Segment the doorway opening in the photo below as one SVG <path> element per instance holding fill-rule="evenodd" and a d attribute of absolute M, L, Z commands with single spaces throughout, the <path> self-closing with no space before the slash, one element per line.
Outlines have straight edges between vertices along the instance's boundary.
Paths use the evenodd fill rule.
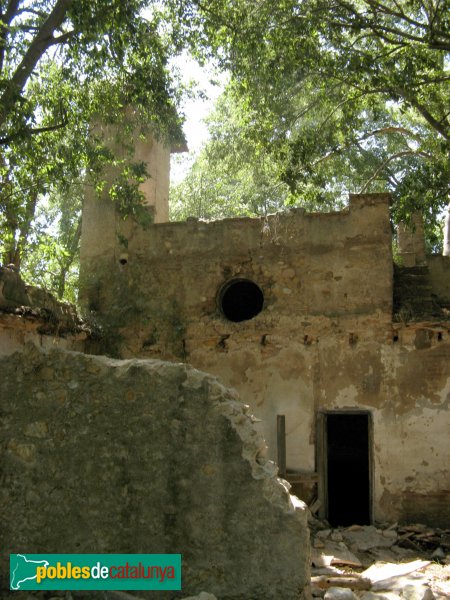
<path fill-rule="evenodd" d="M 371 521 L 371 427 L 370 414 L 366 412 L 338 412 L 325 414 L 325 431 L 324 439 L 326 450 L 323 455 L 326 460 L 325 476 L 326 480 L 326 493 L 327 519 L 332 526 L 348 526 L 353 524 L 368 525 Z"/>

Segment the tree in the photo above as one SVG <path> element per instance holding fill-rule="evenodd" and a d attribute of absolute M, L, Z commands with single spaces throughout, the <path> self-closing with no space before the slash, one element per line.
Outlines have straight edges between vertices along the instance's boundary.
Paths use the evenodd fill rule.
<path fill-rule="evenodd" d="M 268 0 L 229 2 L 213 0 L 207 3 L 196 2 L 195 25 L 190 34 L 193 46 L 203 45 L 203 56 L 219 56 L 220 64 L 232 71 L 232 92 L 239 109 L 245 113 L 245 135 L 254 137 L 278 163 L 281 180 L 289 185 L 294 198 L 303 195 L 320 203 L 339 191 L 392 190 L 395 198 L 394 213 L 396 218 L 406 217 L 418 207 L 424 208 L 430 226 L 447 202 L 450 183 L 450 126 L 449 115 L 450 95 L 448 63 L 450 44 L 448 0 L 333 0 L 281 0 L 275 3 Z"/>
<path fill-rule="evenodd" d="M 171 187 L 170 199 L 171 219 L 178 220 L 193 216 L 205 219 L 212 219 L 236 216 L 248 216 L 265 215 L 283 208 L 289 193 L 288 186 L 278 178 L 278 166 L 273 158 L 258 141 L 246 135 L 245 112 L 234 101 L 231 95 L 226 92 L 217 100 L 215 109 L 207 118 L 210 140 L 196 158 L 185 179 L 177 185 Z"/>
<path fill-rule="evenodd" d="M 132 156 L 119 162 L 91 133 L 90 125 L 98 113 L 108 122 L 121 121 L 125 104 L 138 107 L 129 131 L 148 126 L 170 141 L 179 136 L 179 120 L 174 109 L 179 96 L 168 70 L 168 58 L 188 43 L 200 60 L 212 57 L 233 74 L 229 94 L 235 104 L 223 115 L 230 129 L 218 134 L 202 160 L 210 169 L 208 186 L 218 192 L 217 181 L 225 175 L 216 203 L 226 200 L 246 213 L 263 212 L 283 201 L 304 198 L 311 204 L 326 203 L 353 185 L 353 190 L 393 189 L 397 216 L 406 215 L 422 203 L 430 222 L 447 201 L 449 185 L 449 0 L 332 0 L 257 0 L 166 0 L 163 4 L 157 0 L 0 0 L 0 251 L 3 262 L 14 262 L 25 270 L 37 263 L 39 240 L 57 239 L 62 256 L 73 257 L 72 243 L 77 237 L 76 201 L 72 218 L 64 221 L 51 212 L 61 198 L 77 198 L 76 187 L 86 180 L 101 189 L 103 166 L 114 161 L 123 168 L 112 194 L 125 212 L 139 207 L 138 183 L 145 174 L 141 164 L 133 164 Z M 71 270 L 64 261 L 58 261 L 61 276 Z M 232 139 L 232 155 L 226 153 L 226 137 Z M 204 177 L 192 187 L 204 190 Z M 64 234 L 61 225 L 72 228 Z"/>
<path fill-rule="evenodd" d="M 180 121 L 175 109 L 179 93 L 174 87 L 168 68 L 168 58 L 176 49 L 170 36 L 164 36 L 157 2 L 109 0 L 37 0 L 31 3 L 23 0 L 0 0 L 0 254 L 3 262 L 22 266 L 24 274 L 36 274 L 62 297 L 65 290 L 65 277 L 76 254 L 79 235 L 79 209 L 80 185 L 86 182 L 101 187 L 103 166 L 114 161 L 123 167 L 122 183 L 126 176 L 127 185 L 115 186 L 116 199 L 122 206 L 140 204 L 138 185 L 145 174 L 140 164 L 133 164 L 131 151 L 129 160 L 118 161 L 92 133 L 92 123 L 99 114 L 107 123 L 123 120 L 123 107 L 132 104 L 136 109 L 129 131 L 150 129 L 171 142 L 180 138 Z M 60 270 L 51 278 L 42 279 L 44 257 L 50 261 L 51 248 L 59 248 L 59 261 L 51 263 Z M 154 7 L 144 18 L 141 11 L 150 4 Z"/>
<path fill-rule="evenodd" d="M 43 288 L 54 292 L 58 298 L 67 300 L 76 304 L 77 297 L 79 250 L 79 245 L 81 234 L 81 226 L 82 188 L 78 186 L 73 186 L 68 193 L 61 197 L 53 195 L 40 203 L 37 207 L 27 241 L 24 258 L 22 265 L 22 276 L 26 279 Z"/>

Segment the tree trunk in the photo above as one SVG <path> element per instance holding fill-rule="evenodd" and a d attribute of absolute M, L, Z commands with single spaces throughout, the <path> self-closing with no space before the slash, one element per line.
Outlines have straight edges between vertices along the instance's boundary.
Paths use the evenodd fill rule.
<path fill-rule="evenodd" d="M 57 0 L 52 11 L 42 25 L 31 42 L 20 63 L 11 77 L 7 82 L 0 98 L 0 125 L 3 125 L 8 116 L 14 109 L 21 93 L 30 76 L 37 64 L 49 47 L 55 43 L 54 33 L 62 24 L 66 18 L 67 13 L 74 0 Z"/>
<path fill-rule="evenodd" d="M 66 280 L 67 274 L 73 262 L 78 249 L 81 236 L 81 216 L 80 216 L 74 235 L 71 241 L 70 247 L 68 249 L 68 255 L 62 266 L 58 275 L 57 284 L 57 295 L 58 299 L 62 300 L 65 292 L 66 284 Z"/>
<path fill-rule="evenodd" d="M 15 252 L 10 262 L 14 264 L 19 270 L 22 262 L 23 255 L 27 245 L 32 223 L 34 220 L 38 196 L 37 192 L 31 192 L 31 194 L 27 201 L 25 209 L 24 219 L 20 227 L 19 237 L 15 248 Z"/>

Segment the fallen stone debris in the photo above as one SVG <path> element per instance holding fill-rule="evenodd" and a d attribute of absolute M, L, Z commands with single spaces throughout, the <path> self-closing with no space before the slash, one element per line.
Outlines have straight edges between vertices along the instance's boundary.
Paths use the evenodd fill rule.
<path fill-rule="evenodd" d="M 326 523 L 314 519 L 310 522 L 312 547 L 311 568 L 311 589 L 313 598 L 323 598 L 327 600 L 442 600 L 450 598 L 450 530 L 427 527 L 421 524 L 365 526 L 355 525 L 348 527 L 332 528 Z"/>
<path fill-rule="evenodd" d="M 450 600 L 450 529 L 429 528 L 422 524 L 363 526 L 355 525 L 345 528 L 332 528 L 326 523 L 313 518 L 309 524 L 311 531 L 311 593 L 313 599 L 338 600 Z M 14 600 L 143 600 L 139 593 L 108 591 L 87 594 L 80 592 L 14 593 Z M 212 594 L 203 591 L 196 596 L 190 596 L 182 600 L 221 600 Z M 250 598 L 247 600 L 266 600 L 263 598 Z"/>

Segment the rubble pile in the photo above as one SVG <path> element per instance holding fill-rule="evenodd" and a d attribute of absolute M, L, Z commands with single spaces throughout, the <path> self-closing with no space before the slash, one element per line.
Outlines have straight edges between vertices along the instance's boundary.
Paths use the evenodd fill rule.
<path fill-rule="evenodd" d="M 398 546 L 418 551 L 431 552 L 431 557 L 441 559 L 450 554 L 450 530 L 430 529 L 421 524 L 405 526 L 397 528 L 398 538 Z"/>
<path fill-rule="evenodd" d="M 312 540 L 312 596 L 326 600 L 395 600 L 399 599 L 416 600 L 441 600 L 450 598 L 450 530 L 432 529 L 421 524 L 405 525 L 365 526 L 355 525 L 345 528 L 332 529 L 325 523 L 314 520 L 310 525 Z"/>

